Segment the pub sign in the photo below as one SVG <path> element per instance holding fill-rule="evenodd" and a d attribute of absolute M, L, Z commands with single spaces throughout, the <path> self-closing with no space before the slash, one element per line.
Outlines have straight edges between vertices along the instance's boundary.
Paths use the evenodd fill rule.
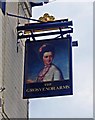
<path fill-rule="evenodd" d="M 24 75 L 23 92 L 23 97 L 24 99 L 31 98 L 50 97 L 58 96 L 71 95 L 73 94 L 72 74 L 72 38 L 70 37 L 65 37 L 63 38 L 53 39 L 47 40 L 43 40 L 33 41 L 27 40 L 25 44 L 25 51 L 24 70 Z"/>

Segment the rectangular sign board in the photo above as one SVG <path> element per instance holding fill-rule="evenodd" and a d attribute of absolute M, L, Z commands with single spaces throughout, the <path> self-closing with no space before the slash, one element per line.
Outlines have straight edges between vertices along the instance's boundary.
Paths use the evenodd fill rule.
<path fill-rule="evenodd" d="M 71 95 L 73 94 L 72 75 L 72 41 L 71 37 L 64 37 L 66 38 L 61 38 L 48 40 L 30 41 L 27 40 L 25 44 L 25 55 L 24 72 L 24 76 L 23 93 L 23 98 L 25 99 L 30 98 L 49 97 L 58 96 Z"/>

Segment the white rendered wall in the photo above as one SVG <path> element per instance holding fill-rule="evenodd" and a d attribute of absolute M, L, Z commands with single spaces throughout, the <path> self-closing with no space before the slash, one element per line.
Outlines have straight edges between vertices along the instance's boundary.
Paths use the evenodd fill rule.
<path fill-rule="evenodd" d="M 20 45 L 19 44 L 18 53 L 17 52 L 17 33 L 16 28 L 18 24 L 18 19 L 19 18 L 10 17 L 6 15 L 3 15 L 0 8 L 0 16 L 2 15 L 2 19 L 1 21 L 1 16 L 0 18 L 0 27 L 2 23 L 2 32 L 0 32 L 0 87 L 2 84 L 4 88 L 5 86 L 5 89 L 2 94 L 2 95 L 0 93 L 0 97 L 2 96 L 3 100 L 3 107 L 1 112 L 4 113 L 5 118 L 7 114 L 8 119 L 9 118 L 27 118 L 28 107 L 27 104 L 27 100 L 25 100 L 22 98 L 23 80 L 24 58 L 24 47 Z M 11 2 L 13 3 L 7 2 L 6 5 L 6 12 L 13 14 L 19 15 L 18 14 L 18 2 Z M 19 7 L 19 11 L 20 15 L 24 16 L 25 14 L 21 7 Z M 23 20 L 19 20 L 20 23 L 24 24 L 27 21 Z"/>

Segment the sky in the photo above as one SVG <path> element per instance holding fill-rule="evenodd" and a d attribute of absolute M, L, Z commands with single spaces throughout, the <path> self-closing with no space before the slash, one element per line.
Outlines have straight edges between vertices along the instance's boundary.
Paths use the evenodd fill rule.
<path fill-rule="evenodd" d="M 51 15 L 55 16 L 56 20 L 59 19 L 68 18 L 68 19 L 73 21 L 73 26 L 74 32 L 70 35 L 72 35 L 72 40 L 74 41 L 78 41 L 78 47 L 73 47 L 72 49 L 73 59 L 72 57 L 73 63 L 73 95 L 65 96 L 52 97 L 44 98 L 40 98 L 30 99 L 29 108 L 29 117 L 32 118 L 93 118 L 93 2 L 90 0 L 87 2 L 84 0 L 84 2 L 71 2 L 64 0 L 52 0 L 51 2 L 43 6 L 35 7 L 34 7 L 32 11 L 33 17 L 31 17 L 37 19 L 42 16 L 43 16 L 44 13 L 48 13 Z"/>

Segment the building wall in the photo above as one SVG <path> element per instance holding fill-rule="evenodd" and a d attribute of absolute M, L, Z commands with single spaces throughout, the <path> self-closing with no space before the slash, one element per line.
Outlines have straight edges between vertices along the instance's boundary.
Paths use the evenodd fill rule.
<path fill-rule="evenodd" d="M 0 89 L 2 85 L 2 49 L 0 49 Z M 2 48 L 2 31 L 1 33 L 0 31 L 0 48 Z M 0 8 L 0 26 L 3 24 L 2 23 L 2 12 Z M 2 93 L 0 93 L 0 100 L 2 97 Z M 0 107 L 0 111 L 1 113 L 2 108 L 1 110 L 1 105 Z M 2 30 L 2 28 L 1 26 L 0 29 L 1 32 Z M 2 118 L 2 115 L 0 114 L 0 118 Z"/>
<path fill-rule="evenodd" d="M 1 86 L 5 87 L 5 89 L 0 96 L 1 98 L 2 96 L 2 111 L 3 117 L 14 118 L 27 118 L 28 108 L 27 100 L 24 100 L 22 96 L 23 83 L 24 59 L 24 47 L 19 44 L 18 47 L 18 53 L 17 50 L 17 33 L 16 28 L 18 24 L 18 22 L 21 24 L 23 24 L 27 22 L 28 21 L 18 19 L 18 18 L 11 17 L 7 15 L 8 14 L 3 15 L 1 9 L 0 10 L 0 17 L 1 15 L 0 20 L 3 22 L 0 22 L 0 24 L 2 27 L 2 29 L 0 33 L 0 86 Z M 29 17 L 27 11 L 23 11 L 25 10 L 22 8 L 21 2 L 19 5 L 18 2 L 11 2 L 13 3 L 7 2 L 6 5 L 6 12 L 13 14 L 25 16 Z M 22 4 L 24 5 L 23 2 Z"/>

